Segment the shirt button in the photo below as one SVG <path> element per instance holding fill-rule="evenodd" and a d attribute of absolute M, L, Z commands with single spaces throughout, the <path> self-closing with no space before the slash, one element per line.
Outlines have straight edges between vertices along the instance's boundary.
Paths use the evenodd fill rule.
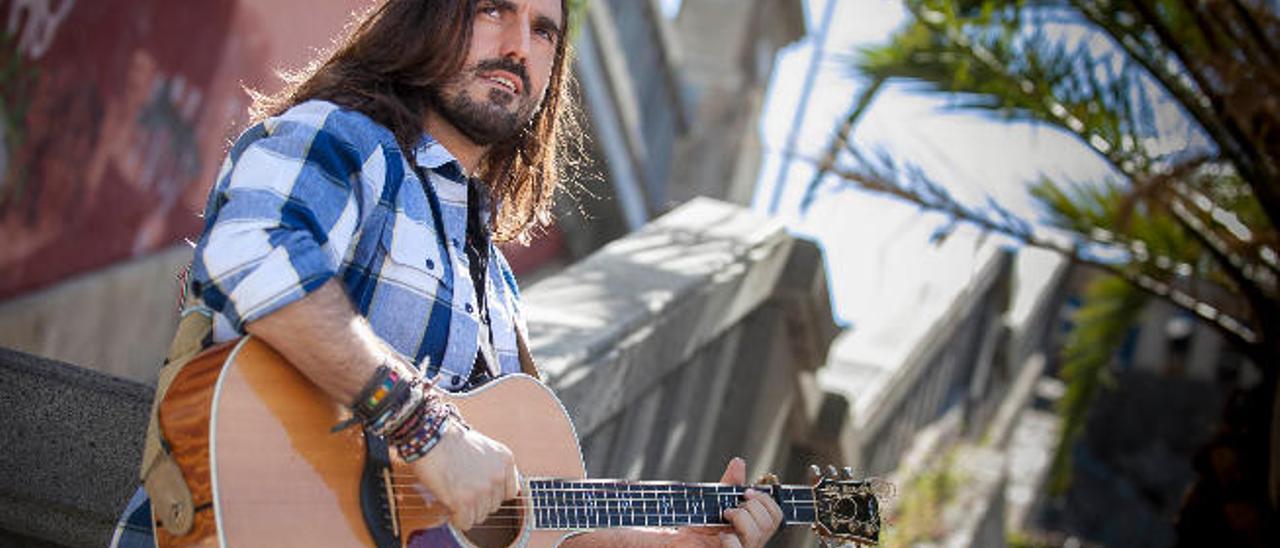
<path fill-rule="evenodd" d="M 466 303 L 464 309 L 465 307 L 466 312 L 470 314 L 474 311 L 474 307 L 469 303 Z"/>
<path fill-rule="evenodd" d="M 454 375 L 451 379 L 451 384 L 456 385 L 460 383 L 462 378 L 458 375 Z"/>
<path fill-rule="evenodd" d="M 461 246 L 460 241 L 456 238 L 452 238 L 451 241 L 452 245 L 456 248 L 461 248 Z"/>
<path fill-rule="evenodd" d="M 434 264 L 433 260 L 427 258 L 426 262 L 426 266 L 428 270 L 434 270 L 435 265 Z"/>

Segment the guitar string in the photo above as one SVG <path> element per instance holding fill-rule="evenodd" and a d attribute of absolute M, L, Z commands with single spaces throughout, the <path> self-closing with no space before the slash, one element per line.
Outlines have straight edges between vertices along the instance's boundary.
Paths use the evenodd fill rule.
<path fill-rule="evenodd" d="M 532 508 L 536 511 L 547 510 L 576 510 L 599 511 L 626 511 L 620 508 L 601 509 L 600 506 L 593 507 L 577 505 L 538 505 Z M 440 507 L 441 505 L 409 503 L 407 504 L 398 504 L 396 508 L 409 509 L 432 509 Z M 505 504 L 499 506 L 497 510 L 523 510 L 530 507 L 522 504 Z M 808 511 L 813 510 L 817 506 L 807 505 L 792 505 L 791 508 L 798 511 Z M 724 508 L 718 506 L 715 508 L 724 509 L 739 508 L 736 506 Z M 645 509 L 644 505 L 635 505 L 641 508 Z M 674 503 L 680 502 L 678 501 L 671 501 Z"/>
<path fill-rule="evenodd" d="M 661 485 L 631 484 L 619 484 L 615 487 L 537 487 L 536 491 L 544 493 L 551 492 L 582 492 L 605 493 L 658 494 L 685 494 L 698 487 L 684 488 L 677 486 L 668 487 Z M 728 491 L 718 492 L 707 492 L 699 496 L 730 495 L 742 495 L 748 489 L 766 493 L 772 491 L 771 486 L 763 485 L 761 486 L 734 486 L 735 488 Z M 402 476 L 392 475 L 391 487 L 405 487 L 421 485 L 415 476 Z M 396 479 L 407 479 L 410 481 L 393 481 Z M 637 489 L 633 487 L 650 487 L 647 489 Z"/>
<path fill-rule="evenodd" d="M 612 503 L 632 503 L 636 506 L 642 506 L 648 502 L 658 502 L 660 499 L 634 498 L 612 498 L 597 500 L 597 506 Z M 706 499 L 689 497 L 668 499 L 664 501 L 670 504 L 706 503 Z M 816 508 L 816 504 L 811 501 L 785 501 L 788 506 L 801 510 L 807 510 Z M 537 499 L 532 501 L 539 509 L 550 508 L 587 508 L 582 505 L 547 506 Z M 525 504 L 510 504 L 499 507 L 503 509 L 514 508 L 524 508 L 531 497 L 517 497 L 517 499 L 507 499 L 508 501 L 515 500 L 524 500 Z M 581 501 L 558 500 L 560 501 L 547 501 L 553 503 L 577 503 Z M 438 505 L 426 504 L 422 507 L 433 507 Z M 407 493 L 396 493 L 402 496 Z"/>
<path fill-rule="evenodd" d="M 579 492 L 601 494 L 600 501 L 625 501 L 629 502 L 640 501 L 648 501 L 671 500 L 679 501 L 690 500 L 704 500 L 713 499 L 717 497 L 692 495 L 663 498 L 629 497 L 611 497 L 603 494 L 599 491 L 592 492 L 582 491 Z M 416 486 L 398 486 L 391 489 L 396 495 L 414 495 L 419 494 Z M 808 505 L 815 505 L 817 501 L 813 499 L 783 499 L 787 504 Z M 536 499 L 545 494 L 541 492 L 537 494 L 520 495 L 505 500 L 525 500 Z M 620 493 L 635 494 L 634 492 L 620 491 L 612 491 L 612 493 Z M 665 492 L 659 493 L 654 494 L 675 494 Z"/>
<path fill-rule="evenodd" d="M 595 512 L 627 512 L 634 509 L 630 507 L 626 509 L 620 508 L 593 508 L 581 506 L 564 505 L 558 506 L 548 506 L 540 505 L 531 509 L 532 511 L 552 511 L 569 510 Z M 398 504 L 397 509 L 420 510 L 438 510 L 440 505 Z M 495 511 L 517 510 L 521 511 L 530 510 L 526 505 L 502 505 Z M 790 509 L 795 512 L 808 511 L 814 511 L 816 507 L 801 507 L 797 506 Z M 701 515 L 703 514 L 687 510 L 683 512 L 678 512 L 674 515 L 693 514 Z M 738 507 L 721 508 L 717 507 L 721 511 Z M 656 515 L 672 515 L 667 513 L 655 514 Z M 641 507 L 642 510 L 648 510 L 648 508 Z"/>
<path fill-rule="evenodd" d="M 747 489 L 723 492 L 713 492 L 699 493 L 679 490 L 646 489 L 612 488 L 554 488 L 538 487 L 533 490 L 539 493 L 614 493 L 679 495 L 709 497 L 710 496 L 726 496 L 730 495 L 743 496 Z M 394 481 L 389 484 L 393 488 L 409 488 L 421 485 L 418 481 L 404 482 L 398 482 Z M 752 487 L 748 488 L 762 493 L 769 493 L 770 489 L 766 487 Z M 788 499 L 791 500 L 817 500 L 805 498 L 803 499 Z"/>
<path fill-rule="evenodd" d="M 536 479 L 527 482 L 582 482 L 585 487 L 537 487 L 538 492 L 580 492 L 603 493 L 655 494 L 687 494 L 692 490 L 703 489 L 718 489 L 729 488 L 728 492 L 712 491 L 697 496 L 734 495 L 743 495 L 746 490 L 750 489 L 765 493 L 771 492 L 774 486 L 767 484 L 752 485 L 700 484 L 626 482 L 608 483 L 600 481 L 584 480 L 556 480 Z M 389 485 L 394 488 L 422 485 L 420 481 L 414 474 L 393 474 L 389 475 L 393 480 Z M 783 485 L 784 492 L 813 494 L 814 489 L 809 487 Z M 788 501 L 804 501 L 815 502 L 817 498 L 796 498 Z M 884 495 L 867 493 L 878 499 Z M 604 485 L 607 487 L 589 487 L 589 485 Z"/>

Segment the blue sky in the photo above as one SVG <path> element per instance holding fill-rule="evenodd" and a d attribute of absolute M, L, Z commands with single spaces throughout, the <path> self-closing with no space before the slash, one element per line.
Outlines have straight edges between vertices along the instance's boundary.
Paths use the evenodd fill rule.
<path fill-rule="evenodd" d="M 849 67 L 849 59 L 859 48 L 884 42 L 908 17 L 900 0 L 829 0 L 836 2 L 823 56 L 791 162 L 784 177 L 779 208 L 773 212 L 795 232 L 816 239 L 826 252 L 834 311 L 841 322 L 875 330 L 886 309 L 901 309 L 940 299 L 968 283 L 984 241 L 971 230 L 961 230 L 958 237 L 975 243 L 938 249 L 928 243 L 929 235 L 946 220 L 891 199 L 830 184 L 819 202 L 803 217 L 797 205 L 814 171 L 808 159 L 819 157 L 865 81 Z M 1107 165 L 1073 138 L 1038 126 L 997 122 L 978 114 L 949 109 L 946 99 L 912 92 L 906 85 L 886 87 L 855 129 L 854 140 L 865 150 L 883 150 L 896 159 L 916 165 L 962 200 L 980 202 L 988 196 L 1027 218 L 1038 217 L 1025 185 L 1043 175 L 1060 180 L 1097 180 L 1109 174 Z M 794 122 L 806 74 L 815 50 L 812 34 L 779 52 L 760 125 L 765 152 L 758 182 L 754 208 L 768 213 L 788 133 Z M 817 31 L 828 0 L 806 0 L 810 33 Z M 663 0 L 663 8 L 673 15 L 680 0 Z M 1046 276 L 1052 260 L 1040 264 Z"/>
<path fill-rule="evenodd" d="M 778 210 L 769 212 L 787 137 L 796 117 L 805 76 L 816 48 L 813 34 L 779 51 L 759 128 L 765 149 L 753 207 L 782 219 L 794 232 L 816 239 L 826 252 L 834 311 L 841 322 L 877 330 L 885 310 L 907 308 L 942 298 L 968 283 L 979 263 L 980 247 L 991 243 L 965 228 L 957 236 L 973 245 L 949 245 L 942 250 L 928 244 L 929 235 L 946 220 L 935 214 L 926 214 L 895 200 L 830 184 L 816 205 L 804 216 L 798 210 L 799 201 L 814 171 L 808 159 L 820 157 L 865 80 L 851 70 L 849 59 L 859 48 L 884 42 L 908 17 L 900 0 L 805 0 L 810 33 L 818 29 L 828 1 L 836 2 L 821 64 L 799 133 L 793 159 L 784 175 Z M 1045 176 L 1061 181 L 1099 181 L 1110 175 L 1109 166 L 1074 138 L 1053 130 L 1024 123 L 1003 123 L 982 115 L 949 108 L 948 99 L 912 92 L 907 85 L 892 85 L 883 90 L 854 131 L 854 141 L 865 150 L 884 151 L 898 161 L 916 165 L 962 200 L 978 204 L 988 196 L 1028 220 L 1040 217 L 1027 191 L 1027 183 Z M 1028 276 L 1046 275 L 1055 262 L 1050 259 L 1027 271 Z M 671 17 L 678 11 L 680 0 L 661 0 L 662 9 Z"/>

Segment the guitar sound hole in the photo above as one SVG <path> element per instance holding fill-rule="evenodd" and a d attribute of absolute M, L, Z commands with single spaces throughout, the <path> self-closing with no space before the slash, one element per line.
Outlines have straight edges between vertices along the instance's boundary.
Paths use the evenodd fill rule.
<path fill-rule="evenodd" d="M 480 548 L 504 548 L 513 545 L 519 538 L 522 530 L 524 514 L 522 505 L 518 499 L 504 501 L 502 510 L 490 516 L 488 520 L 474 527 L 465 533 L 466 538 Z"/>

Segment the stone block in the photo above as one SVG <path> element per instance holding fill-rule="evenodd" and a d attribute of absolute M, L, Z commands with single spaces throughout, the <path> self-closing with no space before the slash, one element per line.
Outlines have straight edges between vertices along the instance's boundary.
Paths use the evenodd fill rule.
<path fill-rule="evenodd" d="M 116 518 L 139 483 L 137 472 L 152 394 L 151 387 L 70 365 L 0 347 L 0 407 L 6 415 L 0 423 L 0 439 L 5 447 L 0 453 L 0 534 L 13 539 L 29 538 L 60 545 L 77 546 L 105 546 L 110 539 Z"/>

